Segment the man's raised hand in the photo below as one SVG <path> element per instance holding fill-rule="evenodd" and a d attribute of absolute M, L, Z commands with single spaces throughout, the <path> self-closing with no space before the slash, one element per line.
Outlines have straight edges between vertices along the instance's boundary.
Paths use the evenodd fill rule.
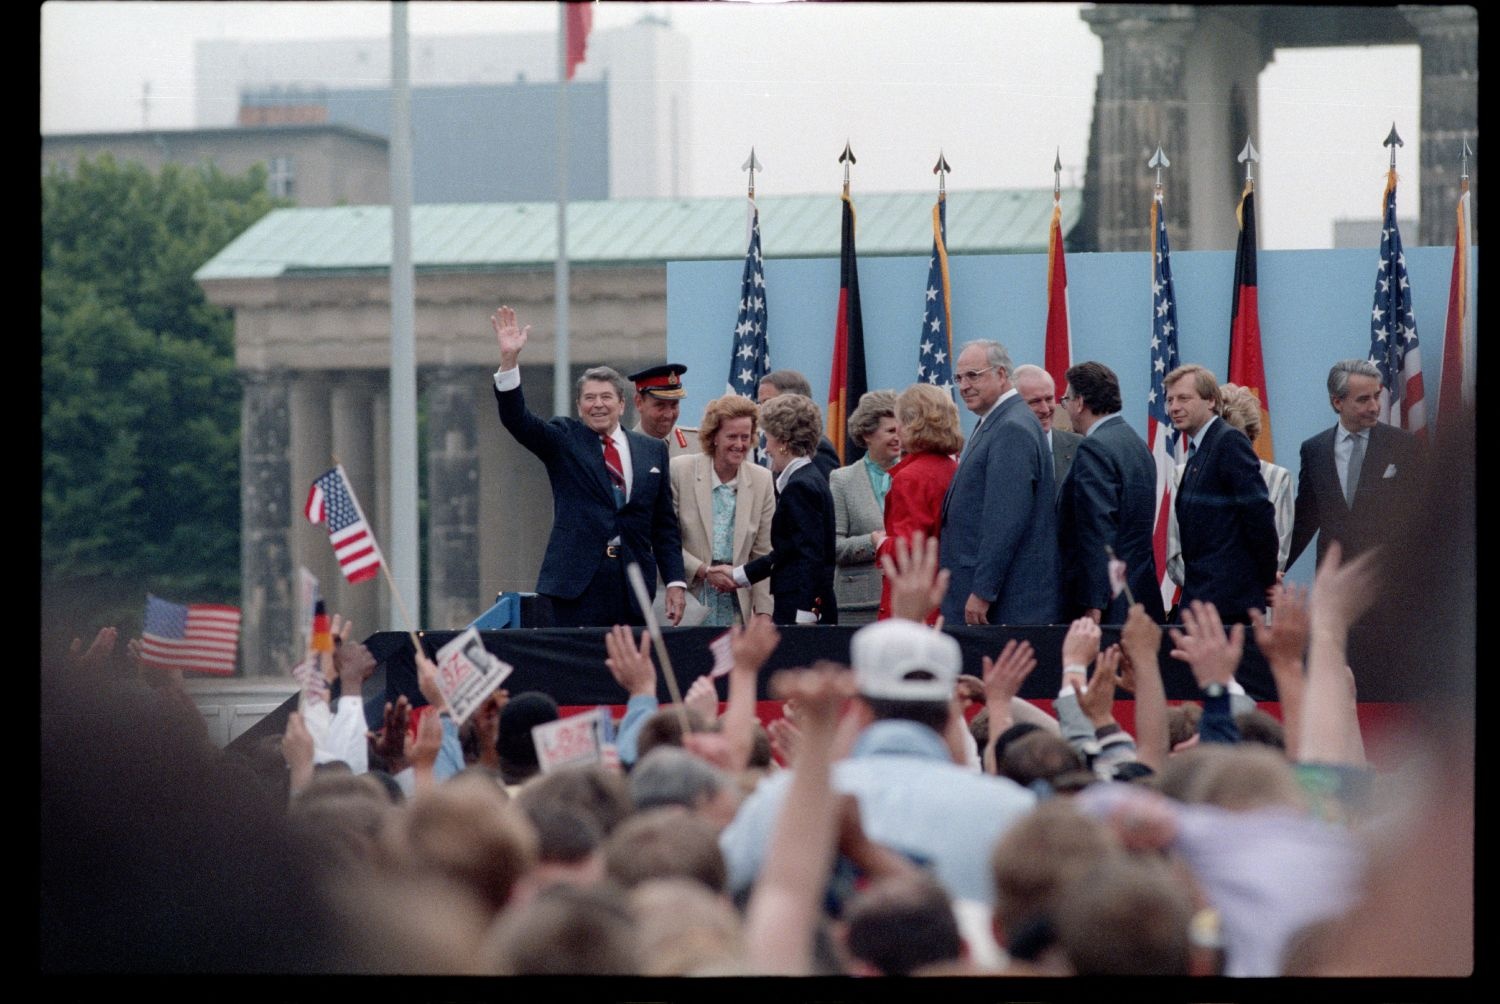
<path fill-rule="evenodd" d="M 517 364 L 518 356 L 526 344 L 529 337 L 530 326 L 519 327 L 514 309 L 503 305 L 491 315 L 491 322 L 496 334 L 501 356 L 501 369 L 513 369 Z"/>

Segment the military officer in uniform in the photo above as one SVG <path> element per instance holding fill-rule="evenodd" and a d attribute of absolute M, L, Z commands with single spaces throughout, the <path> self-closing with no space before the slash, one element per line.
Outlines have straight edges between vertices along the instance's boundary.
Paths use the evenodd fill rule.
<path fill-rule="evenodd" d="M 675 363 L 667 363 L 638 371 L 628 377 L 635 387 L 634 403 L 639 419 L 633 431 L 664 441 L 671 457 L 702 452 L 696 428 L 676 425 L 685 391 L 680 380 L 688 367 Z"/>

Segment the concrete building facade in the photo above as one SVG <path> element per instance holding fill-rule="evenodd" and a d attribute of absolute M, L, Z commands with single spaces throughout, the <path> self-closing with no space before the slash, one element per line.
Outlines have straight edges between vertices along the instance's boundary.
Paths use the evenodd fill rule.
<path fill-rule="evenodd" d="M 167 163 L 190 165 L 213 162 L 224 174 L 241 175 L 258 163 L 268 167 L 267 187 L 271 195 L 311 207 L 388 202 L 389 196 L 388 144 L 384 137 L 345 126 L 326 124 L 300 124 L 242 128 L 222 128 L 48 135 L 42 137 L 42 166 L 67 166 L 108 153 L 119 162 L 140 162 L 154 173 Z"/>
<path fill-rule="evenodd" d="M 608 188 L 600 197 L 674 197 L 691 195 L 681 157 L 691 146 L 689 41 L 662 18 L 648 14 L 633 25 L 591 32 L 587 58 L 577 69 L 573 82 L 607 82 Z M 383 37 L 278 42 L 215 40 L 198 42 L 195 53 L 195 115 L 198 126 L 229 126 L 238 123 L 244 95 L 279 90 L 287 94 L 315 94 L 321 89 L 387 89 L 390 77 L 389 42 Z M 554 31 L 415 37 L 411 39 L 410 72 L 414 93 L 424 88 L 517 83 L 544 84 L 557 82 L 557 37 Z"/>

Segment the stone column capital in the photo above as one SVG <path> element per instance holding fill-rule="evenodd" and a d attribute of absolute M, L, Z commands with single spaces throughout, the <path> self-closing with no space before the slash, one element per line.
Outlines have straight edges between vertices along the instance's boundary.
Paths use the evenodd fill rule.
<path fill-rule="evenodd" d="M 1184 44 L 1197 22 L 1198 14 L 1195 5 L 1161 4 L 1100 4 L 1081 9 L 1080 16 L 1101 39 L 1108 41 L 1118 37 L 1156 35 L 1162 43 Z"/>

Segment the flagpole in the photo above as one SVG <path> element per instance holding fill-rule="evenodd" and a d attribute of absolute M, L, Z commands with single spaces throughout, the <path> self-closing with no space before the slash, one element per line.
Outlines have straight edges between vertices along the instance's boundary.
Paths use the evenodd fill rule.
<path fill-rule="evenodd" d="M 1060 146 L 1054 155 L 1054 205 L 1049 227 L 1047 281 L 1047 310 L 1044 331 L 1043 367 L 1054 382 L 1056 395 L 1063 397 L 1068 389 L 1067 371 L 1072 365 L 1071 326 L 1067 292 L 1065 250 L 1061 226 L 1061 175 Z M 1058 427 L 1071 430 L 1071 424 L 1066 414 L 1058 415 Z"/>
<path fill-rule="evenodd" d="M 389 155 L 391 182 L 391 228 L 390 311 L 391 325 L 389 478 L 391 490 L 391 540 L 396 565 L 416 597 L 416 609 L 420 615 L 420 570 L 417 427 L 417 395 L 415 365 L 414 271 L 411 235 L 412 173 L 408 13 L 406 2 L 397 2 L 391 8 L 392 84 L 392 124 Z M 388 570 L 393 596 L 401 597 Z M 406 614 L 409 627 L 420 622 Z"/>
<path fill-rule="evenodd" d="M 951 371 L 953 354 L 953 339 L 951 313 L 951 287 L 949 283 L 949 277 L 946 244 L 945 210 L 946 196 L 946 174 L 952 170 L 940 147 L 939 159 L 933 169 L 939 180 L 938 203 L 938 229 L 942 236 L 939 267 L 941 268 L 944 285 L 944 331 L 947 341 L 948 362 Z M 956 389 L 950 388 L 950 393 Z"/>
<path fill-rule="evenodd" d="M 555 304 L 556 332 L 554 346 L 553 414 L 560 417 L 570 414 L 570 342 L 569 319 L 570 281 L 567 241 L 566 211 L 568 198 L 569 152 L 568 59 L 566 18 L 568 5 L 558 2 L 558 112 L 557 183 L 558 187 L 556 228 L 557 236 L 557 252 L 555 264 Z"/>
<path fill-rule="evenodd" d="M 1472 154 L 1465 134 L 1463 139 L 1461 158 L 1461 186 L 1463 209 L 1464 258 L 1465 314 L 1462 328 L 1463 346 L 1462 397 L 1466 405 L 1472 406 L 1474 402 L 1475 388 L 1476 335 L 1474 321 L 1474 273 L 1471 260 L 1471 250 L 1475 243 L 1472 214 L 1472 201 L 1469 182 L 1469 158 Z"/>

